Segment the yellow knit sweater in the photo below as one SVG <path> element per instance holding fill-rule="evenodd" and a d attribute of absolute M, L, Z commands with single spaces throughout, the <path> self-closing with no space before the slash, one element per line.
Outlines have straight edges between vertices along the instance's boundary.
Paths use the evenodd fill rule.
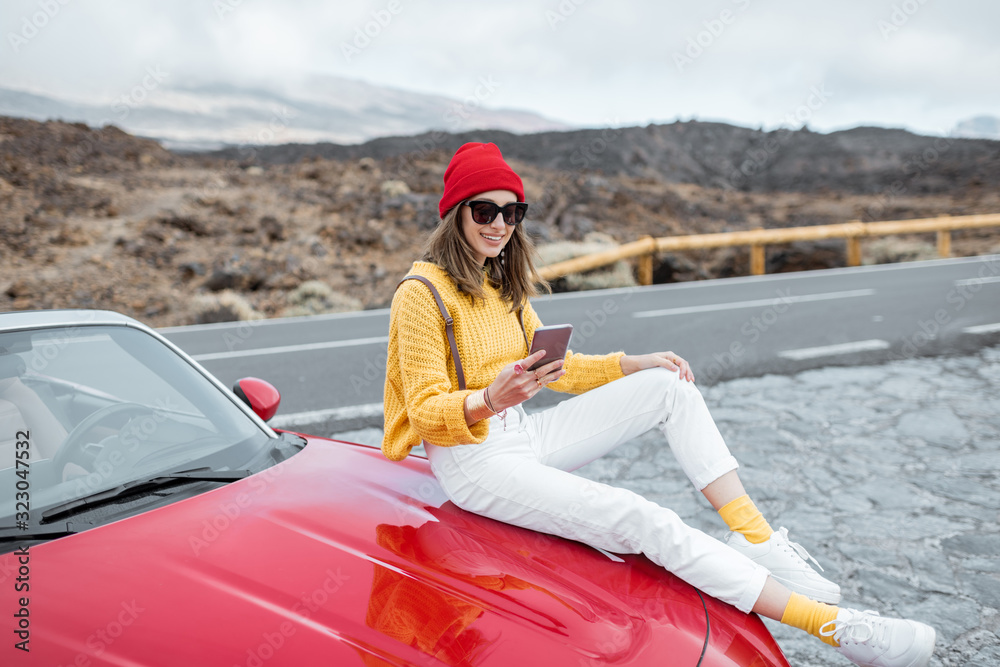
<path fill-rule="evenodd" d="M 453 326 L 467 386 L 466 391 L 460 391 L 442 316 L 428 287 L 416 280 L 405 281 L 398 287 L 391 305 L 386 377 L 384 396 L 385 427 L 382 450 L 387 458 L 402 461 L 421 440 L 441 446 L 483 443 L 489 433 L 489 419 L 481 420 L 470 427 L 465 422 L 464 401 L 467 395 L 489 385 L 506 365 L 529 355 L 517 316 L 494 288 L 485 283 L 485 301 L 461 294 L 446 271 L 432 262 L 414 262 L 410 273 L 427 277 L 435 286 L 454 321 Z M 585 355 L 568 351 L 565 360 L 566 375 L 546 386 L 554 390 L 578 394 L 624 376 L 619 365 L 623 351 L 605 355 Z M 524 322 L 529 342 L 541 323 L 530 303 L 524 308 Z"/>

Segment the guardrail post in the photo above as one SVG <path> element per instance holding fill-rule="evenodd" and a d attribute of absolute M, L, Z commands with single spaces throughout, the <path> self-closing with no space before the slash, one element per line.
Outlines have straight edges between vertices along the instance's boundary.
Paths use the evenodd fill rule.
<path fill-rule="evenodd" d="M 638 256 L 638 260 L 637 275 L 639 284 L 645 286 L 653 284 L 653 253 L 649 252 Z M 651 236 L 647 236 L 642 239 L 648 242 L 651 248 L 656 248 L 655 238 Z"/>
<path fill-rule="evenodd" d="M 951 257 L 951 232 L 948 230 L 937 230 L 937 247 L 939 256 L 943 258 Z"/>
<path fill-rule="evenodd" d="M 761 244 L 752 244 L 750 248 L 750 267 L 752 275 L 763 275 L 765 272 L 766 260 L 765 245 Z"/>
<path fill-rule="evenodd" d="M 652 284 L 653 264 L 653 258 L 651 254 L 640 255 L 638 259 L 638 281 L 640 285 L 647 286 Z"/>
<path fill-rule="evenodd" d="M 861 262 L 861 240 L 859 236 L 850 236 L 846 238 L 847 244 L 847 266 L 860 266 Z"/>

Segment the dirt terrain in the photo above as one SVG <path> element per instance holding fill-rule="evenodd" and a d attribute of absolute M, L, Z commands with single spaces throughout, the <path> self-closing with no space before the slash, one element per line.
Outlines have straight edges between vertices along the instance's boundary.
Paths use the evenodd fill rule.
<path fill-rule="evenodd" d="M 179 155 L 116 128 L 0 118 L 0 310 L 96 307 L 120 311 L 157 327 L 242 317 L 269 317 L 387 306 L 397 281 L 419 254 L 423 239 L 436 222 L 442 175 L 454 147 L 467 140 L 496 140 L 525 182 L 531 231 L 540 247 L 601 237 L 621 243 L 641 237 L 917 217 L 1000 212 L 1000 142 L 922 137 L 895 130 L 860 129 L 828 136 L 807 132 L 768 133 L 716 124 L 698 123 L 519 136 L 493 132 L 383 139 L 358 146 L 290 146 L 259 149 L 244 147 L 209 155 Z M 657 282 L 747 274 L 746 248 L 688 253 L 657 258 Z M 844 265 L 843 242 L 770 247 L 768 272 Z M 921 258 L 933 255 L 933 237 L 865 242 L 865 262 Z M 1000 230 L 955 233 L 953 255 L 1000 252 Z"/>

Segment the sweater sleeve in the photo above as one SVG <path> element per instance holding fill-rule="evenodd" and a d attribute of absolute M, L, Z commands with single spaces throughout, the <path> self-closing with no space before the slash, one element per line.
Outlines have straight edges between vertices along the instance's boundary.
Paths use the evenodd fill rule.
<path fill-rule="evenodd" d="M 568 350 L 564 362 L 565 375 L 558 380 L 547 385 L 548 388 L 565 393 L 579 394 L 625 376 L 619 362 L 625 352 L 619 351 L 604 355 L 588 355 Z M 529 302 L 524 311 L 524 322 L 529 340 L 533 340 L 534 330 L 543 325 Z"/>
<path fill-rule="evenodd" d="M 422 439 L 439 446 L 451 446 L 463 444 L 479 444 L 485 440 L 489 432 L 488 420 L 481 420 L 470 427 L 465 423 L 464 400 L 473 390 L 457 390 L 450 377 L 448 360 L 450 351 L 443 318 L 429 289 L 417 281 L 410 280 L 400 286 L 393 300 L 392 317 L 398 339 L 398 360 L 406 415 L 415 433 Z"/>

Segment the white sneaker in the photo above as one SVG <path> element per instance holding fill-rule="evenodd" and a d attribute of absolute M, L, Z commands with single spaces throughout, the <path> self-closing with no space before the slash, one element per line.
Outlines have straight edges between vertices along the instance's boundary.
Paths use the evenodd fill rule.
<path fill-rule="evenodd" d="M 862 612 L 850 609 L 840 609 L 836 620 L 828 622 L 820 628 L 820 634 L 826 637 L 832 636 L 840 645 L 834 649 L 861 667 L 926 667 L 933 652 L 936 634 L 934 629 L 922 623 L 910 620 L 881 618 L 877 612 L 869 611 Z"/>
<path fill-rule="evenodd" d="M 840 586 L 819 575 L 805 560 L 810 560 L 822 571 L 822 567 L 802 546 L 789 540 L 787 528 L 781 527 L 778 531 L 773 533 L 768 541 L 758 544 L 750 543 L 741 533 L 731 532 L 726 539 L 727 544 L 767 569 L 775 580 L 791 590 L 818 601 L 830 604 L 838 604 L 841 599 Z"/>

